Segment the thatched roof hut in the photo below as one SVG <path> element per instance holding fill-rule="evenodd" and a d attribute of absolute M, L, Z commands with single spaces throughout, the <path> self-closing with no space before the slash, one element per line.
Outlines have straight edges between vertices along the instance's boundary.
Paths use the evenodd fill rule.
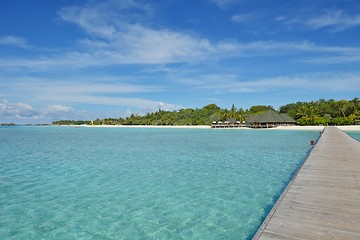
<path fill-rule="evenodd" d="M 286 114 L 285 113 L 281 114 L 279 114 L 273 111 L 269 111 L 263 114 L 256 115 L 247 120 L 247 123 L 254 126 L 269 126 L 274 127 L 272 126 L 287 125 L 295 125 L 296 121 Z"/>
<path fill-rule="evenodd" d="M 284 123 L 292 124 L 296 124 L 298 122 L 285 113 L 283 113 L 281 114 L 280 115 L 284 121 Z"/>

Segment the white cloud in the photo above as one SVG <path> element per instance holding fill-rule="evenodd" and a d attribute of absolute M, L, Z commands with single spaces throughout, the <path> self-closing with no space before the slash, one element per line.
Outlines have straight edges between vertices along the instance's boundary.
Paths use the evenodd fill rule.
<path fill-rule="evenodd" d="M 125 44 L 130 51 L 128 53 L 126 57 L 130 62 L 157 63 L 155 64 L 195 61 L 193 60 L 201 59 L 210 54 L 214 51 L 218 51 L 217 47 L 213 45 L 206 39 L 200 39 L 194 38 L 189 35 L 164 29 L 158 30 L 149 29 L 142 26 L 131 26 L 128 33 L 118 38 L 114 45 Z"/>
<path fill-rule="evenodd" d="M 0 101 L 0 121 L 8 120 L 27 119 L 35 119 L 39 118 L 39 114 L 35 108 L 28 104 L 24 103 L 9 103 L 9 102 L 5 100 L 1 103 Z"/>
<path fill-rule="evenodd" d="M 309 58 L 305 58 L 303 61 L 303 62 L 311 64 L 332 64 L 345 63 L 360 62 L 360 56 L 358 53 L 358 51 L 356 51 L 351 54 L 346 54 L 338 56 L 322 56 Z"/>
<path fill-rule="evenodd" d="M 36 108 L 26 103 L 11 103 L 6 100 L 0 103 L 0 123 L 10 123 L 10 122 L 23 124 L 28 123 L 51 123 L 52 121 L 65 119 L 76 120 L 90 120 L 98 118 L 115 117 L 125 117 L 131 115 L 132 111 L 129 109 L 124 113 L 120 113 L 119 111 L 103 113 L 92 114 L 85 111 L 79 111 L 68 105 L 60 105 L 58 104 L 41 107 Z M 184 107 L 172 104 L 141 99 L 121 98 L 93 97 L 94 98 L 88 97 L 84 99 L 80 96 L 81 102 L 88 101 L 84 103 L 114 105 L 118 106 L 121 105 L 133 107 L 137 107 L 138 108 L 137 112 L 143 115 L 147 113 L 159 110 L 173 111 Z"/>
<path fill-rule="evenodd" d="M 147 108 L 155 110 L 159 110 L 157 109 L 164 104 L 160 101 L 157 101 L 139 98 L 117 97 L 102 96 L 82 95 L 69 95 L 70 100 L 65 100 L 73 103 L 77 103 L 97 105 L 117 106 L 121 107 L 142 108 Z M 61 96 L 54 96 L 49 100 L 56 101 L 64 101 L 64 98 Z M 167 106 L 172 106 L 173 109 L 180 108 L 180 106 L 174 104 L 170 104 Z M 46 98 L 49 99 L 49 97 Z"/>
<path fill-rule="evenodd" d="M 147 6 L 138 3 L 134 1 L 127 1 L 127 5 L 116 6 L 112 0 L 106 4 L 97 4 L 87 5 L 83 7 L 76 6 L 64 8 L 58 13 L 62 20 L 76 24 L 89 34 L 90 39 L 83 39 L 79 41 L 84 46 L 87 53 L 91 53 L 89 58 L 96 58 L 98 64 L 155 64 L 185 62 L 189 62 L 203 59 L 205 56 L 214 55 L 225 50 L 223 42 L 211 43 L 209 40 L 178 31 L 174 31 L 164 28 L 153 28 L 147 27 L 145 23 L 137 18 L 133 19 L 131 12 L 129 17 L 127 10 L 131 9 L 139 10 L 143 12 L 151 12 Z"/>
<path fill-rule="evenodd" d="M 22 38 L 23 37 L 11 36 L 2 36 L 4 37 L 0 37 L 0 45 L 11 45 L 23 48 L 29 48 L 29 46 L 26 39 Z"/>
<path fill-rule="evenodd" d="M 153 64 L 189 63 L 193 64 L 218 60 L 231 57 L 246 58 L 257 56 L 268 56 L 291 55 L 295 53 L 318 53 L 312 57 L 302 60 L 306 63 L 319 63 L 328 64 L 348 62 L 359 62 L 359 58 L 360 48 L 352 47 L 344 47 L 322 46 L 308 41 L 296 42 L 259 41 L 246 43 L 234 41 L 224 41 L 216 43 L 212 43 L 206 39 L 195 38 L 185 34 L 168 30 L 154 30 L 146 28 L 142 26 L 132 26 L 126 34 L 120 34 L 111 41 L 85 39 L 81 40 L 84 52 L 67 52 L 63 54 L 44 58 L 20 59 L 12 59 L 0 58 L 0 67 L 5 70 L 26 68 L 37 71 L 39 70 L 58 69 L 69 68 L 67 69 L 82 68 L 94 66 L 105 66 L 131 64 Z M 328 59 L 322 62 L 317 59 Z M 331 54 L 331 59 L 327 58 L 329 54 Z M 301 59 L 296 55 L 297 60 Z"/>
<path fill-rule="evenodd" d="M 355 27 L 360 26 L 360 15 L 349 15 L 340 10 L 327 10 L 322 12 L 318 12 L 295 18 L 290 19 L 286 22 L 291 25 L 294 24 L 298 24 L 303 25 L 310 29 L 315 30 L 326 28 L 333 32 L 338 32 L 346 30 Z"/>
<path fill-rule="evenodd" d="M 0 96 L 5 93 L 14 98 L 24 98 L 29 99 L 33 102 L 44 103 L 56 103 L 43 108 L 40 112 L 33 109 L 33 115 L 43 119 L 51 117 L 54 119 L 62 119 L 71 117 L 78 119 L 90 116 L 74 110 L 71 106 L 75 104 L 92 105 L 103 105 L 124 108 L 124 107 L 131 108 L 135 110 L 143 109 L 147 109 L 147 112 L 152 111 L 156 111 L 159 109 L 172 111 L 182 108 L 180 105 L 168 103 L 162 101 L 128 96 L 132 94 L 143 93 L 149 93 L 163 91 L 164 87 L 150 86 L 141 84 L 137 85 L 135 84 L 121 83 L 122 79 L 103 76 L 105 77 L 94 77 L 75 79 L 66 81 L 53 79 L 49 82 L 47 79 L 33 78 L 19 78 L 13 82 L 11 87 L 9 87 L 9 81 L 4 81 L 3 85 L 0 81 Z M 30 105 L 28 105 L 31 111 Z M 26 111 L 20 111 L 23 113 Z"/>
<path fill-rule="evenodd" d="M 28 77 L 18 78 L 16 80 L 4 79 L 4 83 L 0 83 L 0 95 L 9 94 L 15 97 L 27 96 L 27 97 L 40 102 L 57 102 L 57 101 L 70 103 L 79 102 L 84 103 L 91 100 L 91 103 L 97 103 L 97 98 L 103 102 L 108 102 L 111 105 L 117 105 L 113 98 L 110 98 L 106 101 L 104 100 L 103 96 L 122 96 L 131 94 L 146 93 L 154 93 L 163 91 L 166 89 L 160 86 L 140 84 L 131 84 L 125 82 L 137 81 L 137 78 L 126 78 L 106 76 L 100 76 L 96 77 L 84 77 L 60 79 L 32 78 Z M 8 82 L 12 82 L 10 87 Z M 80 100 L 82 96 L 85 100 Z"/>
<path fill-rule="evenodd" d="M 225 9 L 236 3 L 244 1 L 245 0 L 211 0 L 209 1 L 217 5 L 219 8 L 224 9 Z"/>
<path fill-rule="evenodd" d="M 78 47 L 76 51 L 69 51 L 44 57 L 37 57 L 26 59 L 0 59 L 0 67 L 13 68 L 23 67 L 36 70 L 45 70 L 49 68 L 83 68 L 91 66 L 100 66 L 130 64 L 163 64 L 197 62 L 213 58 L 215 59 L 228 54 L 232 54 L 236 46 L 232 43 L 226 41 L 212 42 L 207 39 L 184 32 L 163 28 L 148 27 L 140 21 L 135 21 L 127 16 L 121 14 L 125 6 L 121 5 L 120 12 L 115 13 L 118 8 L 113 7 L 120 2 L 112 1 L 107 1 L 107 4 L 100 3 L 87 5 L 83 7 L 75 6 L 64 8 L 58 13 L 62 20 L 76 24 L 88 34 L 88 38 L 78 39 Z M 127 5 L 137 9 L 141 6 L 134 1 L 126 1 Z"/>
<path fill-rule="evenodd" d="M 355 27 L 360 25 L 360 15 L 352 16 L 347 15 L 343 13 L 344 12 L 337 10 L 339 11 L 329 11 L 323 14 L 307 20 L 305 23 L 308 26 L 313 29 L 318 29 L 322 28 L 329 27 L 334 31 L 341 31 L 345 30 L 349 28 Z"/>
<path fill-rule="evenodd" d="M 233 15 L 231 19 L 232 19 L 232 21 L 239 23 L 246 23 L 252 21 L 253 21 L 259 18 L 259 16 L 252 14 L 235 14 L 237 15 Z"/>
<path fill-rule="evenodd" d="M 233 83 L 228 89 L 233 92 L 260 92 L 277 91 L 283 89 L 288 91 L 293 90 L 299 91 L 306 90 L 317 91 L 321 93 L 324 92 L 351 92 L 355 89 L 360 89 L 360 73 L 313 73 L 311 74 L 305 74 L 297 76 L 289 76 L 269 78 L 262 79 L 249 82 L 243 81 L 238 81 Z"/>
<path fill-rule="evenodd" d="M 132 24 L 135 22 L 140 22 L 153 15 L 154 10 L 150 4 L 141 3 L 134 0 L 109 0 L 105 1 L 90 1 L 86 4 L 82 6 L 72 6 L 66 7 L 57 12 L 59 16 L 63 21 L 74 23 L 91 35 L 94 35 L 98 37 L 111 38 L 116 33 L 123 30 L 121 29 L 128 24 Z"/>
<path fill-rule="evenodd" d="M 65 112 L 65 113 L 74 111 L 74 109 L 73 108 L 69 106 L 57 105 L 50 105 L 44 110 L 49 113 Z"/>
<path fill-rule="evenodd" d="M 64 119 L 89 119 L 89 114 L 83 111 L 77 111 L 70 106 L 56 105 L 51 105 L 44 107 L 40 107 L 36 108 L 26 103 L 12 103 L 5 100 L 2 102 L 0 102 L 0 123 L 10 123 L 10 122 L 23 124 L 26 123 L 49 123 L 55 120 Z"/>
<path fill-rule="evenodd" d="M 201 63 L 210 60 L 214 61 L 235 56 L 244 57 L 290 54 L 297 52 L 334 53 L 333 60 L 346 58 L 348 62 L 353 61 L 358 62 L 359 48 L 340 48 L 319 46 L 307 41 L 299 42 L 258 41 L 245 43 L 233 40 L 213 41 L 191 33 L 162 28 L 157 28 L 146 23 L 142 18 L 150 18 L 154 11 L 151 6 L 133 0 L 121 1 L 109 0 L 107 1 L 91 1 L 83 6 L 70 6 L 59 11 L 59 17 L 64 21 L 75 24 L 85 31 L 88 36 L 78 40 L 77 50 L 69 50 L 60 54 L 45 55 L 48 57 L 35 57 L 27 59 L 0 59 L 0 68 L 6 69 L 27 68 L 34 70 L 41 70 L 71 68 L 84 68 L 94 66 L 102 66 L 132 64 L 144 64 Z M 334 19 L 332 23 L 320 16 L 314 18 L 293 20 L 292 24 L 299 22 L 317 27 L 331 26 L 335 27 L 335 23 L 343 22 L 343 26 L 355 25 L 358 17 L 349 18 L 340 12 Z M 245 22 L 258 17 L 250 14 L 233 15 L 233 21 Z M 13 42 L 19 44 L 27 44 L 24 39 L 14 38 L 3 42 Z M 234 0 L 218 1 L 213 2 L 220 5 L 238 2 Z M 311 63 L 311 59 L 306 59 L 306 62 Z M 139 15 L 146 15 L 140 18 Z"/>
<path fill-rule="evenodd" d="M 178 110 L 185 107 L 182 106 L 173 104 L 172 104 L 161 102 L 159 102 L 158 105 L 158 109 L 165 111 L 173 111 Z"/>
<path fill-rule="evenodd" d="M 285 20 L 288 18 L 285 16 L 278 16 L 274 19 L 278 22 L 280 22 Z"/>
<path fill-rule="evenodd" d="M 192 88 L 205 89 L 213 93 L 219 93 L 223 94 L 231 92 L 238 93 L 260 93 L 282 91 L 305 91 L 316 91 L 319 93 L 327 93 L 331 92 L 338 93 L 343 93 L 352 92 L 357 89 L 360 89 L 360 73 L 358 72 L 345 73 L 330 72 L 328 73 L 313 73 L 265 78 L 249 81 L 244 80 L 243 77 L 233 74 L 215 74 L 209 75 L 200 73 L 196 74 L 192 74 L 188 77 L 180 75 L 176 77 L 177 81 Z"/>
<path fill-rule="evenodd" d="M 342 47 L 324 46 L 318 45 L 312 42 L 307 41 L 297 42 L 286 42 L 264 41 L 260 41 L 258 42 L 247 43 L 245 44 L 239 43 L 237 46 L 237 51 L 240 56 L 248 57 L 259 56 L 267 56 L 292 55 L 302 53 L 303 58 L 298 56 L 300 55 L 295 55 L 294 61 L 311 64 L 332 64 L 339 63 L 360 62 L 360 48 L 354 47 Z M 309 57 L 304 57 L 309 53 L 316 53 Z"/>
<path fill-rule="evenodd" d="M 59 13 L 61 19 L 65 21 L 74 23 L 78 25 L 83 29 L 90 34 L 94 34 L 98 36 L 105 37 L 111 37 L 116 31 L 115 27 L 108 25 L 104 19 L 103 13 L 95 9 L 89 8 L 83 8 L 75 6 L 67 7 L 62 9 Z"/>

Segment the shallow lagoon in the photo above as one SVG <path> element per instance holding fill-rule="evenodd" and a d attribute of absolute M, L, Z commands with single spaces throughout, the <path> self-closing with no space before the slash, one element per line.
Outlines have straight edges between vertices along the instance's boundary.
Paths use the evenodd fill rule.
<path fill-rule="evenodd" d="M 354 138 L 359 141 L 360 141 L 360 131 L 345 131 L 346 133 Z"/>
<path fill-rule="evenodd" d="M 310 149 L 310 139 L 318 139 L 319 131 L 233 130 L 190 129 L 84 128 L 60 127 L 9 127 L 0 129 L 0 239 L 204 239 L 247 239 L 251 238 L 294 173 L 306 157 Z"/>

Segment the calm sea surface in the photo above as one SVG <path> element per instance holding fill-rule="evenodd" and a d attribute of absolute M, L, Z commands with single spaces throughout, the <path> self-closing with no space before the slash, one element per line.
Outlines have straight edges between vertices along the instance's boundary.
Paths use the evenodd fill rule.
<path fill-rule="evenodd" d="M 310 140 L 318 138 L 319 131 L 234 130 L 184 129 L 90 128 L 53 127 L 0 127 L 0 239 L 180 239 L 248 239 L 252 237 L 283 189 L 299 166 L 306 157 L 310 149 Z"/>
<path fill-rule="evenodd" d="M 359 141 L 360 141 L 360 131 L 345 131 L 346 133 Z"/>

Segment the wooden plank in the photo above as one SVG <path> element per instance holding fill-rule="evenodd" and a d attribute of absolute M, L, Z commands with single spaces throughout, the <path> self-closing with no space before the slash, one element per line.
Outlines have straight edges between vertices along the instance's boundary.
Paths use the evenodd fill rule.
<path fill-rule="evenodd" d="M 360 143 L 335 127 L 326 127 L 323 134 L 299 172 L 271 212 L 253 239 L 360 239 Z"/>

